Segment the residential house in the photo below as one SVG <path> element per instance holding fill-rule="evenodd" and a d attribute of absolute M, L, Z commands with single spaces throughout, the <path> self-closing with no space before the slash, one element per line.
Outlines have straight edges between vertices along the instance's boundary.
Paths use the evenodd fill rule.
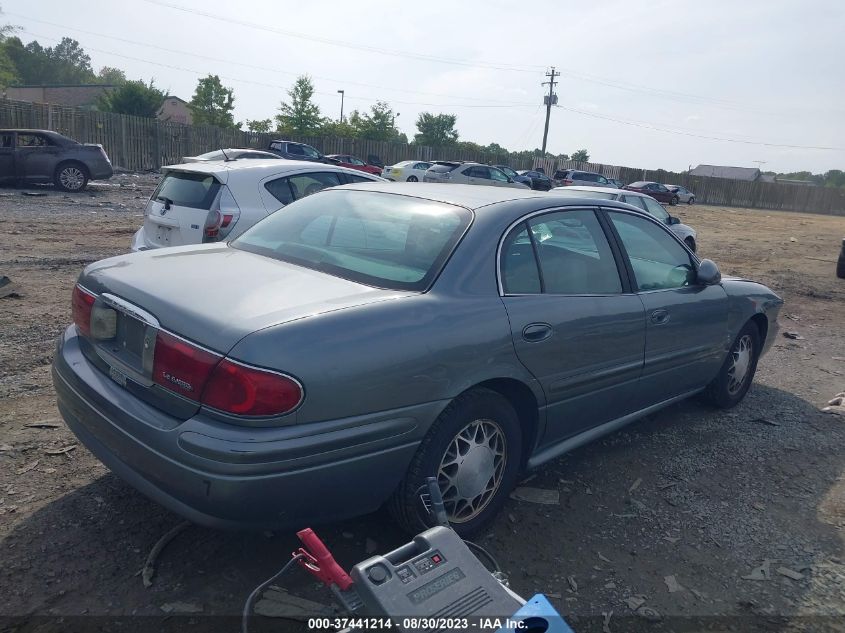
<path fill-rule="evenodd" d="M 187 102 L 177 96 L 168 95 L 164 100 L 157 114 L 159 120 L 185 124 L 192 124 L 192 117 L 190 109 Z"/>
<path fill-rule="evenodd" d="M 757 181 L 761 178 L 761 172 L 759 168 L 738 167 L 728 166 L 719 166 L 700 164 L 688 173 L 692 176 L 700 176 L 752 182 Z"/>
<path fill-rule="evenodd" d="M 36 85 L 15 85 L 7 87 L 5 91 L 5 98 L 12 100 L 37 103 L 43 103 L 94 109 L 100 97 L 118 86 L 111 84 L 70 84 Z"/>

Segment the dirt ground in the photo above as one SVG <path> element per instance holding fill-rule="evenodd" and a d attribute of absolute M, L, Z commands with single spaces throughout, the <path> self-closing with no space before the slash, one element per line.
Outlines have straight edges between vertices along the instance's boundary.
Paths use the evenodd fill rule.
<path fill-rule="evenodd" d="M 691 401 L 678 404 L 541 468 L 522 485 L 560 491 L 559 505 L 539 505 L 511 500 L 480 543 L 496 555 L 516 591 L 525 597 L 544 591 L 577 631 L 682 630 L 844 630 L 845 614 L 845 417 L 822 413 L 819 408 L 845 385 L 845 281 L 835 278 L 835 260 L 845 229 L 845 217 L 685 205 L 673 211 L 698 230 L 700 253 L 717 261 L 723 272 L 763 280 L 785 298 L 780 327 L 804 337 L 795 341 L 780 336 L 770 354 L 761 361 L 755 385 L 741 406 L 724 413 Z M 48 370 L 56 337 L 70 320 L 70 290 L 84 264 L 126 251 L 155 182 L 155 175 L 121 175 L 84 193 L 71 196 L 50 190 L 0 189 L 0 270 L 18 285 L 18 295 L 0 299 L 0 617 L 0 631 L 153 630 L 171 628 L 235 630 L 246 594 L 285 562 L 296 545 L 294 534 L 238 534 L 190 526 L 162 552 L 151 589 L 144 588 L 139 572 L 153 543 L 182 520 L 135 492 L 94 459 L 59 420 Z M 407 540 L 382 513 L 318 529 L 344 568 L 364 559 L 372 549 L 387 551 Z M 301 572 L 295 572 L 283 582 L 293 593 L 327 604 L 331 597 Z M 181 619 L 161 609 L 176 601 L 201 612 Z M 281 621 L 255 620 L 255 630 L 280 630 Z"/>

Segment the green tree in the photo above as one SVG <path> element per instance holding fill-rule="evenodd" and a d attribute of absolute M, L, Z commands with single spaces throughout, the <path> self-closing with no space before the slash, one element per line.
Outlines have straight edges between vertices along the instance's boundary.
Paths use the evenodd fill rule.
<path fill-rule="evenodd" d="M 268 133 L 272 131 L 272 120 L 268 118 L 269 119 L 257 120 L 247 120 L 246 124 L 248 131 L 258 133 Z"/>
<path fill-rule="evenodd" d="M 825 186 L 832 187 L 845 187 L 845 171 L 834 169 L 824 173 L 824 180 Z"/>
<path fill-rule="evenodd" d="M 104 66 L 100 70 L 97 76 L 99 81 L 104 84 L 117 85 L 121 84 L 127 81 L 127 79 L 124 71 L 120 69 L 112 67 Z"/>
<path fill-rule="evenodd" d="M 361 114 L 357 110 L 352 112 L 349 117 L 349 123 L 356 131 L 356 136 L 363 139 L 381 141 L 392 141 L 397 139 L 399 132 L 394 125 L 396 115 L 387 102 L 379 101 L 371 107 L 370 112 Z"/>
<path fill-rule="evenodd" d="M 0 90 L 17 81 L 17 71 L 13 62 L 6 50 L 5 45 L 7 38 L 18 28 L 9 24 L 4 25 L 0 25 Z M 0 14 L 3 12 L 0 8 Z"/>
<path fill-rule="evenodd" d="M 76 40 L 65 37 L 54 47 L 43 48 L 36 40 L 24 46 L 18 37 L 9 37 L 3 44 L 3 48 L 15 67 L 19 82 L 27 84 L 67 83 L 69 84 L 92 83 L 98 80 L 90 65 L 90 58 Z"/>
<path fill-rule="evenodd" d="M 208 125 L 226 128 L 235 128 L 239 127 L 233 119 L 234 101 L 233 90 L 222 85 L 218 75 L 209 75 L 199 80 L 194 94 L 188 106 L 192 112 L 193 125 Z"/>
<path fill-rule="evenodd" d="M 127 81 L 102 95 L 98 101 L 98 107 L 101 111 L 151 118 L 155 118 L 164 100 L 166 94 L 154 86 L 153 79 L 148 85 L 140 81 Z"/>
<path fill-rule="evenodd" d="M 589 162 L 590 157 L 588 151 L 585 149 L 580 149 L 572 153 L 570 160 L 580 162 Z"/>
<path fill-rule="evenodd" d="M 297 78 L 292 88 L 287 92 L 291 103 L 282 102 L 279 109 L 279 113 L 275 118 L 279 129 L 286 132 L 303 135 L 311 135 L 319 133 L 323 121 L 319 108 L 312 100 L 314 92 L 314 86 L 309 76 L 302 75 Z"/>
<path fill-rule="evenodd" d="M 357 129 L 350 124 L 350 119 L 348 119 L 343 122 L 336 121 L 328 118 L 324 118 L 320 128 L 320 134 L 323 136 L 328 136 L 346 138 L 356 138 L 358 134 Z"/>
<path fill-rule="evenodd" d="M 418 131 L 414 138 L 414 142 L 421 145 L 438 146 L 444 146 L 451 145 L 457 142 L 459 134 L 455 128 L 457 115 L 449 114 L 441 114 L 435 115 L 428 112 L 422 112 L 419 116 L 416 123 Z"/>

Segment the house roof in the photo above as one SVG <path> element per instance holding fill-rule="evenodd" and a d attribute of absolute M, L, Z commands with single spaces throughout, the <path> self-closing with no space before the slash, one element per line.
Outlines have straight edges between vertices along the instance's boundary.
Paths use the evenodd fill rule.
<path fill-rule="evenodd" d="M 755 181 L 760 177 L 761 173 L 758 168 L 707 165 L 701 164 L 689 172 L 690 175 L 697 176 L 711 177 L 745 181 Z"/>
<path fill-rule="evenodd" d="M 164 97 L 163 102 L 168 100 L 172 100 L 174 99 L 186 104 L 189 103 L 184 100 L 174 95 L 168 95 Z"/>

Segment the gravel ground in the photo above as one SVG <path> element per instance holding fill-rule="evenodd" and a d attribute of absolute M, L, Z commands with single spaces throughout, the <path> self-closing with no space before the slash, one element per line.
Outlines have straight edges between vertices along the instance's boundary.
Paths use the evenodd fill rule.
<path fill-rule="evenodd" d="M 728 412 L 714 411 L 695 401 L 683 402 L 557 460 L 527 478 L 523 486 L 559 491 L 559 505 L 540 505 L 512 500 L 480 543 L 496 555 L 516 591 L 525 596 L 544 591 L 577 631 L 684 630 L 845 630 L 845 417 L 819 412 L 826 400 L 845 387 L 845 280 L 835 279 L 835 262 L 845 220 L 827 216 L 695 206 L 677 208 L 677 215 L 698 230 L 701 254 L 717 261 L 725 272 L 763 280 L 786 298 L 780 326 L 803 337 L 795 341 L 782 338 L 761 362 L 755 384 L 743 404 Z M 237 534 L 190 526 L 162 552 L 152 587 L 143 587 L 139 572 L 153 543 L 182 520 L 145 498 L 111 474 L 79 444 L 57 416 L 48 369 L 55 339 L 70 319 L 69 294 L 74 279 L 85 263 L 125 251 L 155 182 L 155 175 L 121 175 L 82 194 L 68 195 L 48 189 L 0 190 L 0 271 L 17 283 L 18 295 L 0 299 L 0 617 L 0 631 L 16 625 L 16 630 L 234 630 L 247 592 L 282 565 L 296 545 L 293 534 Z M 367 548 L 387 551 L 406 540 L 382 513 L 318 530 L 345 568 L 367 556 Z M 324 603 L 330 597 L 299 572 L 285 579 L 291 592 Z M 161 608 L 176 601 L 203 610 L 197 615 L 176 617 Z M 282 630 L 282 620 L 257 619 L 255 630 Z M 51 455 L 47 451 L 69 447 L 69 452 Z"/>

